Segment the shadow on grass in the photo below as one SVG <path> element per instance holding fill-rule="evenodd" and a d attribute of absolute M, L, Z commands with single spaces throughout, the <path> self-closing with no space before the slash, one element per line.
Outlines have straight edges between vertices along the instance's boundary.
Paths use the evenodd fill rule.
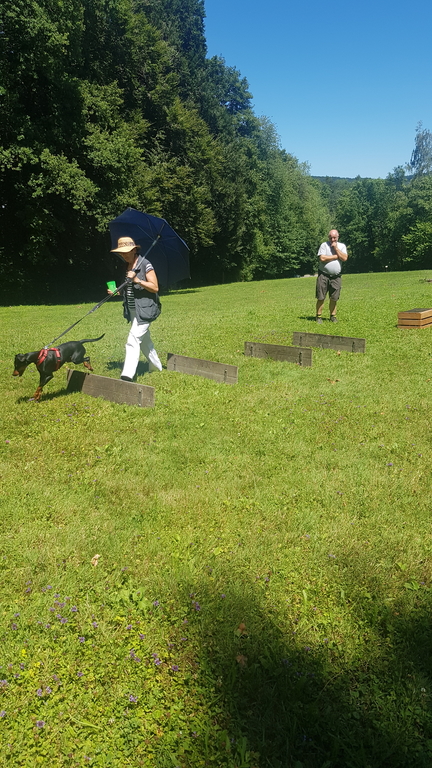
<path fill-rule="evenodd" d="M 201 292 L 201 288 L 187 288 L 183 289 L 179 288 L 180 289 L 175 289 L 171 290 L 169 289 L 161 290 L 159 295 L 163 298 L 165 296 L 190 294 L 193 293 Z"/>
<path fill-rule="evenodd" d="M 136 375 L 133 380 L 135 381 L 137 376 L 140 376 L 149 373 L 149 363 L 140 360 L 137 368 Z M 124 363 L 121 361 L 111 361 L 106 364 L 109 371 L 122 371 Z"/>
<path fill-rule="evenodd" d="M 40 401 L 35 401 L 32 396 L 22 396 L 16 399 L 17 404 L 29 403 L 33 403 L 38 405 L 44 402 L 54 400 L 61 397 L 71 394 L 65 387 L 55 392 L 47 392 L 43 391 Z"/>
<path fill-rule="evenodd" d="M 309 638 L 321 622 L 310 606 L 310 617 L 304 615 L 294 621 L 291 627 L 280 627 L 268 595 L 261 585 L 257 585 L 255 595 L 236 595 L 236 586 L 227 572 L 225 596 L 215 603 L 215 595 L 205 587 L 197 596 L 201 605 L 202 638 L 200 666 L 223 703 L 226 730 L 230 734 L 233 754 L 238 758 L 235 745 L 246 739 L 248 754 L 240 764 L 246 768 L 428 768 L 432 765 L 432 719 L 430 703 L 431 642 L 432 638 L 430 606 L 424 605 L 397 617 L 392 614 L 389 625 L 389 608 L 383 604 L 375 606 L 383 620 L 369 626 L 362 616 L 356 616 L 356 623 L 374 636 L 371 648 L 346 649 L 335 631 L 329 633 L 329 637 L 310 646 L 296 638 L 307 628 Z"/>
<path fill-rule="evenodd" d="M 304 316 L 299 316 L 300 321 L 301 320 L 304 320 L 316 323 L 316 315 L 311 315 L 307 316 L 303 315 Z M 322 316 L 323 322 L 329 322 L 331 321 L 327 318 L 323 316 L 323 318 Z"/>

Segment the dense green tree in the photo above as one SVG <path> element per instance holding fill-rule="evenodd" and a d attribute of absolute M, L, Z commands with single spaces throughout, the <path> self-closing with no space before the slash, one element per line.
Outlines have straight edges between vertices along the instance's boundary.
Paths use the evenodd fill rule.
<path fill-rule="evenodd" d="M 410 161 L 407 167 L 408 171 L 417 177 L 426 174 L 431 173 L 432 169 L 432 133 L 428 130 L 422 128 L 422 122 L 419 122 L 416 128 L 415 143 L 414 149 L 412 153 Z"/>
<path fill-rule="evenodd" d="M 204 32 L 204 4 L 200 0 L 11 0 L 4 0 L 0 8 L 0 97 L 3 111 L 0 127 L 0 225 L 3 235 L 0 251 L 0 265 L 10 301 L 10 284 L 20 299 L 55 288 L 70 296 L 71 285 L 83 284 L 86 290 L 103 283 L 108 246 L 107 223 L 129 205 L 166 217 L 190 245 L 194 279 L 205 282 L 285 275 L 310 268 L 317 243 L 327 225 L 325 207 L 316 182 L 310 179 L 306 167 L 281 149 L 272 123 L 254 115 L 247 79 L 218 56 L 207 60 Z M 10 242 L 15 262 L 12 269 Z"/>

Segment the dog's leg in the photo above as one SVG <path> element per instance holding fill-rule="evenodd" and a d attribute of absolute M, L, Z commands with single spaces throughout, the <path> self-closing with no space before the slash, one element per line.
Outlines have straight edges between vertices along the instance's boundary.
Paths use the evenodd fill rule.
<path fill-rule="evenodd" d="M 90 363 L 90 358 L 87 356 L 85 356 L 86 349 L 80 344 L 79 348 L 71 355 L 71 361 L 76 365 L 83 364 L 88 370 L 93 371 L 93 369 Z"/>
<path fill-rule="evenodd" d="M 42 394 L 43 388 L 53 377 L 53 373 L 40 373 L 40 380 L 39 385 L 36 390 L 32 399 L 32 400 L 39 402 L 41 398 Z"/>
<path fill-rule="evenodd" d="M 38 386 L 31 400 L 38 402 L 40 401 L 43 389 L 41 386 Z"/>

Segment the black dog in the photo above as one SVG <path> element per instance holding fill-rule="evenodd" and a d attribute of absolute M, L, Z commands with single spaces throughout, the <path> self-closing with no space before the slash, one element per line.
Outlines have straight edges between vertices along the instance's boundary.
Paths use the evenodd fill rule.
<path fill-rule="evenodd" d="M 86 339 L 79 341 L 72 341 L 62 344 L 57 348 L 51 348 L 24 354 L 16 354 L 14 363 L 15 369 L 12 376 L 22 376 L 26 368 L 29 364 L 34 363 L 40 375 L 40 381 L 36 391 L 33 397 L 34 401 L 39 401 L 41 397 L 43 388 L 53 377 L 53 373 L 61 367 L 65 362 L 71 362 L 75 364 L 79 364 L 83 363 L 88 370 L 94 371 L 90 364 L 90 358 L 85 356 L 86 352 L 83 344 L 89 342 L 95 342 L 103 338 L 104 334 L 96 339 Z"/>

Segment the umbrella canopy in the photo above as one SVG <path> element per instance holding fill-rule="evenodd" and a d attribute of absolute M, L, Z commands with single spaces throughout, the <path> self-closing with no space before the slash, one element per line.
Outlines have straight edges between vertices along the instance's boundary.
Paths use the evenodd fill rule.
<path fill-rule="evenodd" d="M 164 288 L 190 277 L 189 262 L 189 249 L 186 244 L 165 220 L 129 207 L 120 215 L 109 223 L 112 247 L 116 247 L 120 237 L 130 237 L 141 246 L 141 255 L 147 258 L 152 263 L 159 282 Z"/>

